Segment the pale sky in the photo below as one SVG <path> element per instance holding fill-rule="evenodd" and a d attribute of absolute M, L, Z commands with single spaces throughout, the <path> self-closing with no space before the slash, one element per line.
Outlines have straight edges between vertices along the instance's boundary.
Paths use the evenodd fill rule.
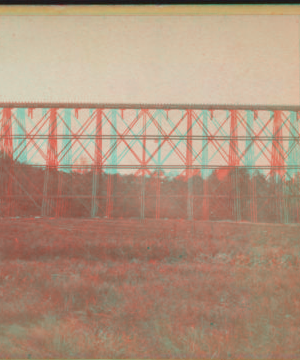
<path fill-rule="evenodd" d="M 41 102 L 86 102 L 109 103 L 184 103 L 292 105 L 299 105 L 299 16 L 255 16 L 86 16 L 0 16 L 0 101 Z"/>

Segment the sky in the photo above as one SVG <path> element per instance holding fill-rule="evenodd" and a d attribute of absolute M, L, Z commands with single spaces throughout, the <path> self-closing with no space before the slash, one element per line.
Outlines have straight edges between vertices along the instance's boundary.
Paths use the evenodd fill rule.
<path fill-rule="evenodd" d="M 0 16 L 0 101 L 59 102 L 134 103 L 229 104 L 299 105 L 299 16 L 258 16 Z"/>

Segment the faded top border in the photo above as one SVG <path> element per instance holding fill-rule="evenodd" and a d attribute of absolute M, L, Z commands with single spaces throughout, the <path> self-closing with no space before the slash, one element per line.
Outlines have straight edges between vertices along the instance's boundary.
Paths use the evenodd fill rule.
<path fill-rule="evenodd" d="M 99 5 L 77 6 L 0 6 L 0 15 L 5 16 L 15 15 L 24 16 L 37 16 L 41 15 L 62 16 L 67 16 L 71 15 L 76 16 L 122 16 L 126 15 L 147 16 L 182 16 L 237 15 L 300 15 L 300 5 L 294 5 L 126 5 L 104 6 Z"/>

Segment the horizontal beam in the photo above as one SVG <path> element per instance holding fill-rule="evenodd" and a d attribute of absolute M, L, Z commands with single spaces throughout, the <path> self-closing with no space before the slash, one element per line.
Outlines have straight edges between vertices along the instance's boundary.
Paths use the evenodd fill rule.
<path fill-rule="evenodd" d="M 94 198 L 99 199 L 106 199 L 106 196 L 102 196 L 82 195 L 49 195 L 49 199 L 58 199 L 62 198 L 67 199 L 72 199 L 83 198 L 90 199 Z M 210 199 L 217 198 L 234 199 L 236 196 L 222 195 L 191 195 L 191 198 L 212 198 Z M 112 198 L 130 199 L 131 198 L 135 199 L 141 197 L 141 195 L 111 195 Z M 161 199 L 167 198 L 165 199 L 172 198 L 186 198 L 186 194 L 182 195 L 161 195 Z M 28 195 L 2 195 L 1 198 L 28 198 Z M 256 199 L 278 199 L 278 196 L 255 196 Z M 293 199 L 298 197 L 300 200 L 300 195 L 289 195 L 285 194 L 280 198 L 284 199 L 289 198 Z M 238 197 L 241 199 L 251 199 L 254 197 L 250 195 L 246 195 Z M 34 198 L 43 198 L 43 195 L 32 194 L 31 196 Z M 156 198 L 156 195 L 146 195 L 147 198 Z"/>
<path fill-rule="evenodd" d="M 269 111 L 300 111 L 300 105 L 291 105 L 285 104 L 285 105 L 243 104 L 171 104 L 152 104 L 142 103 L 138 104 L 120 103 L 74 103 L 70 102 L 66 103 L 65 102 L 61 103 L 33 102 L 2 102 L 0 105 L 1 108 L 52 108 L 91 109 L 123 109 L 121 110 L 129 109 L 133 109 L 137 110 L 142 109 L 151 109 L 174 110 L 187 110 L 191 109 L 198 110 L 249 110 L 256 111 L 254 110 Z"/>
<path fill-rule="evenodd" d="M 112 139 L 119 140 L 126 139 L 131 140 L 136 139 L 140 139 L 157 140 L 158 138 L 162 140 L 165 139 L 171 139 L 178 140 L 182 139 L 203 140 L 229 140 L 233 139 L 240 140 L 268 140 L 266 141 L 275 140 L 294 140 L 299 142 L 300 140 L 299 136 L 240 136 L 215 136 L 211 135 L 207 136 L 193 135 L 194 136 L 180 135 L 129 135 L 119 135 L 115 136 L 111 135 L 102 135 L 100 136 L 94 135 L 34 135 L 3 135 L 5 136 L 0 136 L 0 140 L 12 138 L 13 139 L 35 139 L 33 140 L 49 139 L 53 138 L 58 139 L 68 139 L 73 140 L 80 139 L 78 140 L 87 139 Z"/>
<path fill-rule="evenodd" d="M 263 169 L 267 170 L 284 169 L 299 169 L 300 173 L 300 165 L 280 165 L 276 166 L 271 165 L 267 166 L 235 165 L 237 166 L 229 165 L 193 165 L 189 166 L 185 165 L 160 165 L 162 166 L 154 165 L 147 165 L 145 166 L 137 164 L 138 165 L 106 165 L 104 164 L 100 167 L 110 169 L 154 169 L 152 170 L 158 169 L 162 170 L 167 169 L 215 169 L 219 170 L 230 169 Z M 60 165 L 26 164 L 22 163 L 15 166 L 13 163 L 8 166 L 15 167 L 26 167 L 26 166 L 38 168 L 53 168 L 58 169 L 69 168 L 88 169 L 99 168 L 99 165 L 75 165 Z"/>

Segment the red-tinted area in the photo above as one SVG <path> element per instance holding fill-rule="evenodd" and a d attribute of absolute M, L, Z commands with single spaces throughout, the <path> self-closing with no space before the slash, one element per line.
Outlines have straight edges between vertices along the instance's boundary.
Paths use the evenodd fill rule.
<path fill-rule="evenodd" d="M 5 108 L 1 110 L 0 201 L 0 358 L 281 358 L 300 358 L 299 334 L 300 304 L 299 299 L 299 257 L 300 187 L 297 113 L 278 110 L 262 115 L 256 111 L 232 109 L 221 114 L 217 110 L 177 109 L 176 117 L 170 109 L 89 109 L 87 118 L 82 117 L 82 109 L 44 109 L 41 120 L 35 117 L 36 109 L 19 110 Z M 45 162 L 43 166 L 32 161 L 32 148 L 35 156 Z M 261 159 L 267 162 L 265 169 L 258 165 Z M 128 175 L 120 175 L 120 169 L 130 170 Z M 82 152 L 76 155 L 77 144 Z M 125 163 L 130 157 L 134 163 Z M 29 131 L 24 124 L 31 124 Z"/>
<path fill-rule="evenodd" d="M 241 224 L 152 220 L 137 221 L 119 220 L 104 221 L 96 220 L 54 219 L 2 219 L 0 225 L 1 236 L 0 251 L 0 349 L 2 358 L 209 358 L 297 358 L 299 353 L 299 337 L 298 320 L 300 316 L 299 287 L 299 226 Z"/>

